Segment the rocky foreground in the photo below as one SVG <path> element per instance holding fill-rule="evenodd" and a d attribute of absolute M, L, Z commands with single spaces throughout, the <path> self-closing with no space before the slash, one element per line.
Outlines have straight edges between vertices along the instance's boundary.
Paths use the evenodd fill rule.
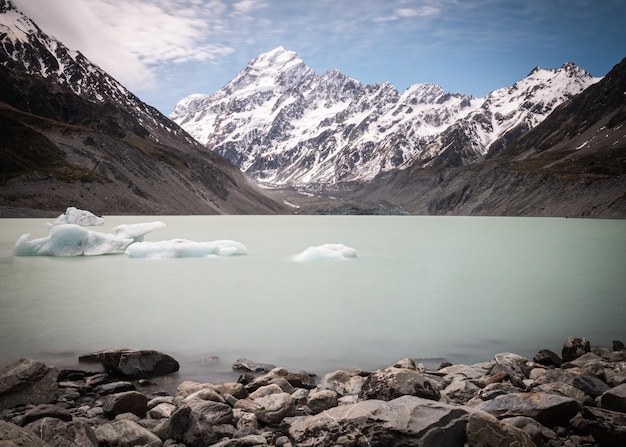
<path fill-rule="evenodd" d="M 0 446 L 48 447 L 53 446 L 245 447 L 250 446 L 404 446 L 515 446 L 519 447 L 598 446 L 626 446 L 626 351 L 623 343 L 616 340 L 611 348 L 592 348 L 586 338 L 568 337 L 560 354 L 541 349 L 531 360 L 512 353 L 497 354 L 492 360 L 472 365 L 443 365 L 436 371 L 429 371 L 408 357 L 389 367 L 367 373 L 360 371 L 334 371 L 317 380 L 308 373 L 296 373 L 280 368 L 269 368 L 243 360 L 232 367 L 243 371 L 238 382 L 214 384 L 185 381 L 179 385 L 174 395 L 155 390 L 148 378 L 178 371 L 178 362 L 167 355 L 153 351 L 102 351 L 89 357 L 103 365 L 106 373 L 57 369 L 33 360 L 16 359 L 0 370 Z"/>

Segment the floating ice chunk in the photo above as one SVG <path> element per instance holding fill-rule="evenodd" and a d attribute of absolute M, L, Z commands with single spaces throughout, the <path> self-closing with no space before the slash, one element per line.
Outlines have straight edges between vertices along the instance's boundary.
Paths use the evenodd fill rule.
<path fill-rule="evenodd" d="M 112 229 L 114 233 L 117 237 L 124 238 L 130 238 L 137 242 L 143 241 L 144 235 L 152 231 L 166 227 L 166 224 L 160 221 L 156 221 L 152 222 L 133 224 L 124 224 L 117 226 Z"/>
<path fill-rule="evenodd" d="M 74 207 L 68 207 L 65 213 L 59 216 L 54 223 L 55 225 L 70 224 L 76 224 L 82 226 L 99 226 L 104 225 L 105 221 L 103 218 L 99 217 L 88 211 L 78 209 Z"/>
<path fill-rule="evenodd" d="M 126 249 L 126 254 L 133 258 L 170 258 L 193 257 L 228 256 L 234 255 L 247 254 L 247 249 L 244 244 L 235 241 L 227 240 L 220 240 L 208 242 L 199 242 L 182 239 L 173 239 L 173 240 L 153 242 L 140 242 L 132 244 Z"/>
<path fill-rule="evenodd" d="M 313 246 L 308 248 L 293 258 L 298 262 L 306 262 L 324 260 L 343 260 L 349 258 L 353 258 L 357 257 L 357 251 L 354 249 L 342 244 L 326 244 L 318 246 Z"/>
<path fill-rule="evenodd" d="M 28 241 L 29 234 L 22 235 L 17 241 L 14 248 L 14 255 L 19 256 L 67 256 L 98 255 L 124 251 L 128 245 L 132 243 L 132 239 L 120 238 L 114 235 L 91 231 L 75 224 L 63 224 L 59 225 L 49 226 L 49 233 L 47 237 L 35 239 Z"/>

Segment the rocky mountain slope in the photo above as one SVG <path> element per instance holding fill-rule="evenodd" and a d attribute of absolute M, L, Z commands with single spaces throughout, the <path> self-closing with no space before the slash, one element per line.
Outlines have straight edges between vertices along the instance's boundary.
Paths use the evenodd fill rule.
<path fill-rule="evenodd" d="M 163 214 L 284 213 L 285 207 L 271 199 L 222 156 L 208 151 L 177 125 L 143 102 L 80 53 L 72 51 L 40 30 L 37 25 L 17 10 L 10 0 L 0 0 L 0 133 L 0 215 L 57 214 L 70 205 L 102 214 Z"/>
<path fill-rule="evenodd" d="M 353 185 L 345 188 L 344 195 L 354 200 L 380 204 L 393 198 L 394 205 L 412 213 L 425 214 L 544 216 L 626 218 L 626 93 L 626 59 L 625 58 L 600 81 L 560 106 L 542 122 L 522 136 L 506 144 L 494 145 L 484 161 L 461 167 L 424 167 L 417 163 L 404 169 L 381 174 L 367 185 Z"/>
<path fill-rule="evenodd" d="M 276 187 L 295 187 L 311 191 L 342 189 L 338 185 L 349 182 L 367 183 L 379 174 L 417 164 L 421 166 L 462 166 L 481 160 L 494 146 L 501 149 L 511 140 L 535 126 L 560 104 L 599 80 L 570 62 L 557 70 L 536 68 L 524 79 L 510 87 L 497 90 L 483 98 L 447 93 L 435 84 L 415 84 L 400 94 L 391 84 L 365 85 L 334 70 L 318 75 L 293 52 L 278 48 L 253 59 L 228 85 L 211 95 L 193 95 L 178 102 L 170 117 L 208 148 L 226 157 L 259 182 Z"/>

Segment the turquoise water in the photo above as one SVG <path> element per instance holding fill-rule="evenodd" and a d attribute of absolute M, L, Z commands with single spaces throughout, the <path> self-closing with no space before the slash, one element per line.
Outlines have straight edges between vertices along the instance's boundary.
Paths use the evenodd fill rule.
<path fill-rule="evenodd" d="M 249 254 L 235 257 L 172 259 L 132 259 L 123 254 L 76 258 L 12 257 L 12 246 L 21 234 L 31 232 L 31 238 L 46 236 L 45 219 L 0 219 L 0 365 L 16 357 L 31 357 L 59 366 L 76 366 L 78 355 L 101 349 L 121 347 L 163 350 L 181 361 L 180 379 L 211 381 L 232 377 L 231 364 L 239 357 L 320 374 L 341 368 L 372 369 L 389 365 L 400 357 L 413 357 L 435 368 L 444 360 L 459 364 L 485 361 L 502 351 L 531 356 L 544 347 L 559 353 L 564 340 L 571 335 L 589 338 L 592 344 L 609 345 L 613 339 L 626 339 L 626 221 L 540 218 L 364 216 L 205 216 L 201 217 L 105 216 L 107 224 L 92 230 L 109 232 L 115 225 L 162 220 L 168 227 L 149 234 L 146 239 L 154 241 L 181 238 L 202 241 L 229 239 L 245 244 Z M 356 260 L 298 263 L 292 258 L 307 247 L 337 242 L 359 250 Z"/>

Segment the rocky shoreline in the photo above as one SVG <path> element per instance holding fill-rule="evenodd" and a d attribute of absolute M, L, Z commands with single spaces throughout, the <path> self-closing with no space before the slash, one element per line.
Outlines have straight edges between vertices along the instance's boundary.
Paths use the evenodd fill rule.
<path fill-rule="evenodd" d="M 497 354 L 493 359 L 473 365 L 442 364 L 437 370 L 429 370 L 409 357 L 374 372 L 336 370 L 319 378 L 305 372 L 295 372 L 242 359 L 232 366 L 241 373 L 237 382 L 216 383 L 182 382 L 173 394 L 154 386 L 152 379 L 178 371 L 179 363 L 168 355 L 154 351 L 110 350 L 92 354 L 84 359 L 99 362 L 105 371 L 61 370 L 34 360 L 16 359 L 0 370 L 0 445 L 41 447 L 62 446 L 236 447 L 257 446 L 355 446 L 516 446 L 521 447 L 626 446 L 626 350 L 622 342 L 614 341 L 612 347 L 592 347 L 585 338 L 568 337 L 560 355 L 542 348 L 531 360 L 512 353 Z"/>

